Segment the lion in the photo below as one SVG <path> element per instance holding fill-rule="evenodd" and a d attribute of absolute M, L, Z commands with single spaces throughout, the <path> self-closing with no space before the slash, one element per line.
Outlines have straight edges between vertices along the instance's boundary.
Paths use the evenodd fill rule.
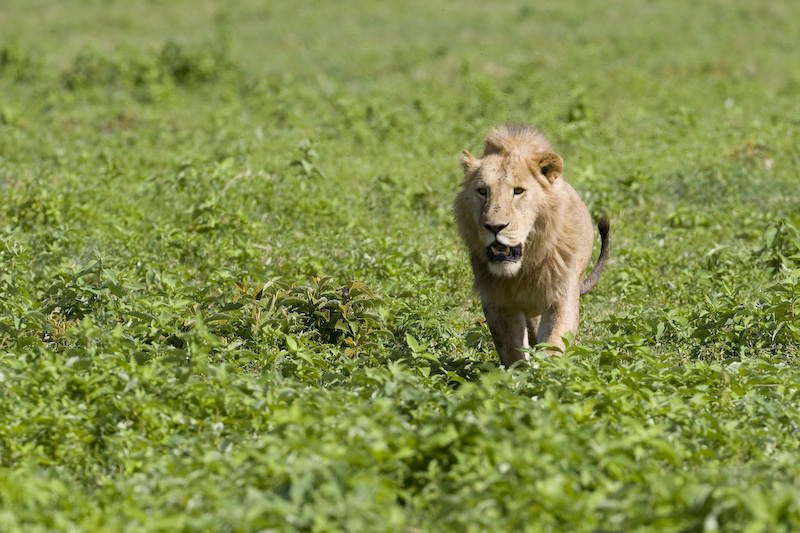
<path fill-rule="evenodd" d="M 576 335 L 579 323 L 579 298 L 594 287 L 608 260 L 610 223 L 604 215 L 598 220 L 598 227 L 601 238 L 601 251 L 591 274 L 583 279 L 593 251 L 594 232 L 589 211 L 575 190 L 562 177 L 564 162 L 540 132 L 525 126 L 506 126 L 491 129 L 485 140 L 483 157 L 479 159 L 466 150 L 461 155 L 464 178 L 454 204 L 454 215 L 461 236 L 469 252 L 476 290 L 502 364 L 507 368 L 530 357 L 523 349 L 539 343 L 547 343 L 564 350 L 562 337 L 569 331 Z"/>

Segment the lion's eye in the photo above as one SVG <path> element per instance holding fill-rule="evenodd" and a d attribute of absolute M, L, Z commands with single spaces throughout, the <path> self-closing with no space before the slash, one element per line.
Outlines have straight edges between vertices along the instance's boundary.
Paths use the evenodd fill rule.
<path fill-rule="evenodd" d="M 477 189 L 477 193 L 481 196 L 486 196 L 487 192 L 487 189 L 483 187 Z"/>
<path fill-rule="evenodd" d="M 524 193 L 525 191 L 526 190 L 520 187 L 515 187 L 513 193 L 514 191 L 514 195 L 520 195 Z"/>

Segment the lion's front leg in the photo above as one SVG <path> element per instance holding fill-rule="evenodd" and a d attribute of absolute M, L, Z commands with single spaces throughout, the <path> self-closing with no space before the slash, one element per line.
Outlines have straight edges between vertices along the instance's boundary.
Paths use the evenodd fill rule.
<path fill-rule="evenodd" d="M 528 316 L 527 320 L 528 340 L 529 344 L 532 346 L 539 343 L 538 336 L 539 327 L 541 319 L 541 315 L 536 315 L 534 316 Z"/>
<path fill-rule="evenodd" d="M 547 310 L 542 314 L 537 335 L 538 342 L 548 343 L 556 346 L 563 350 L 566 348 L 562 337 L 570 330 L 575 336 L 577 333 L 579 318 L 579 305 L 576 297 L 574 302 L 570 301 L 556 308 Z"/>
<path fill-rule="evenodd" d="M 508 368 L 518 361 L 523 360 L 528 360 L 528 354 L 519 350 L 529 347 L 526 319 L 524 312 L 498 308 L 483 304 L 483 310 L 502 364 Z"/>

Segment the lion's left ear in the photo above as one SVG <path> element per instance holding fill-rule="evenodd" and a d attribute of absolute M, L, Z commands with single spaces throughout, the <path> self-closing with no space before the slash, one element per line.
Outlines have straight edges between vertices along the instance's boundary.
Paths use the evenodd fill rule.
<path fill-rule="evenodd" d="M 557 154 L 553 152 L 542 152 L 544 153 L 536 154 L 532 159 L 532 164 L 551 184 L 562 174 L 564 166 L 562 158 Z"/>

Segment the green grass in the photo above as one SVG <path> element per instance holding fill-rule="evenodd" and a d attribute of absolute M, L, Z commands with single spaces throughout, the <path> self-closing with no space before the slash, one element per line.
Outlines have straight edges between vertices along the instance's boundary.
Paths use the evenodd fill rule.
<path fill-rule="evenodd" d="M 0 21 L 0 531 L 792 531 L 800 528 L 800 238 L 800 147 L 799 3 L 733 1 L 484 3 L 480 2 L 233 2 L 30 2 L 6 1 Z M 606 213 L 612 221 L 612 259 L 594 291 L 583 299 L 581 333 L 561 359 L 534 352 L 531 368 L 503 372 L 471 286 L 471 272 L 452 220 L 451 205 L 460 181 L 458 157 L 463 148 L 478 153 L 487 129 L 506 121 L 531 123 L 545 132 L 565 161 L 565 173 L 596 217 Z"/>

